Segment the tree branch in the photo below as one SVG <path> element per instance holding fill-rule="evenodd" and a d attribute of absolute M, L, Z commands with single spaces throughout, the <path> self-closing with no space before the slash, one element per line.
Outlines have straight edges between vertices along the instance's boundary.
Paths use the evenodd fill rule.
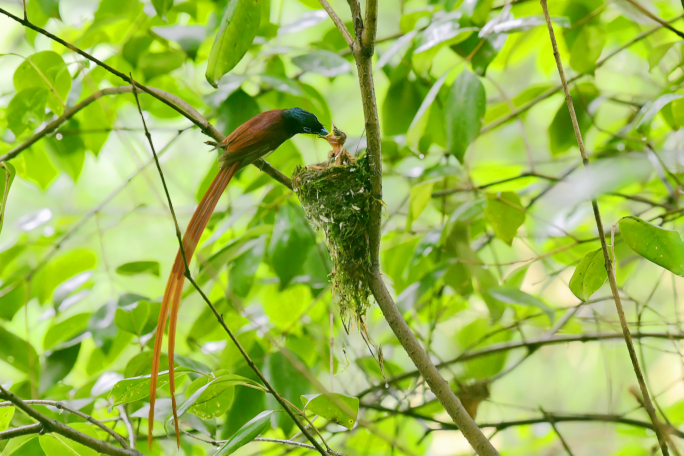
<path fill-rule="evenodd" d="M 45 30 L 0 8 L 0 13 L 33 30 L 47 37 L 89 60 L 128 83 L 135 86 L 140 90 L 147 93 L 175 110 L 194 124 L 206 135 L 220 143 L 225 138 L 214 126 L 195 109 L 177 96 L 155 88 L 146 86 L 135 82 L 128 76 L 73 45 Z M 291 179 L 260 158 L 252 163 L 256 167 L 288 188 L 292 188 Z"/>
<path fill-rule="evenodd" d="M 592 207 L 604 257 L 605 265 L 616 308 L 629 354 L 638 383 L 645 402 L 645 407 L 654 426 L 654 432 L 656 433 L 661 450 L 664 456 L 669 456 L 666 440 L 657 424 L 658 420 L 646 385 L 632 341 L 630 331 L 627 324 L 614 272 L 610 253 L 608 249 L 598 204 L 595 197 L 592 201 Z M 547 6 L 547 0 L 540 1 L 544 13 L 556 63 L 565 96 L 575 135 L 580 151 L 584 167 L 589 168 L 589 162 L 576 115 L 572 99 L 565 76 Z"/>
<path fill-rule="evenodd" d="M 319 2 L 324 9 L 328 14 L 342 35 L 345 41 L 349 47 L 352 52 L 354 45 L 354 40 L 349 31 L 342 20 L 336 13 L 327 0 L 319 0 Z"/>
<path fill-rule="evenodd" d="M 0 441 L 4 440 L 8 440 L 14 438 L 30 434 L 41 433 L 43 429 L 43 424 L 39 423 L 35 423 L 33 424 L 19 427 L 0 432 Z"/>
<path fill-rule="evenodd" d="M 647 9 L 641 5 L 638 1 L 632 0 L 625 0 L 632 5 L 637 9 L 643 14 L 656 22 L 660 23 L 664 27 L 678 35 L 680 38 L 684 38 L 684 33 L 678 30 L 673 27 L 667 22 L 652 13 Z"/>
<path fill-rule="evenodd" d="M 378 10 L 378 0 L 366 0 L 366 10 L 365 21 L 362 36 L 360 40 L 364 48 L 364 52 L 369 59 L 373 55 L 375 44 L 377 30 Z"/>
<path fill-rule="evenodd" d="M 564 344 L 574 342 L 589 342 L 607 340 L 620 339 L 624 336 L 620 333 L 586 333 L 577 335 L 563 335 L 551 337 L 542 336 L 538 338 L 517 341 L 497 343 L 489 345 L 479 350 L 465 352 L 453 359 L 437 364 L 436 368 L 444 368 L 454 364 L 502 352 L 523 348 L 534 351 L 543 346 L 551 345 Z M 639 339 L 650 338 L 672 340 L 684 340 L 684 334 L 653 333 L 640 332 L 632 334 L 632 339 Z M 422 372 L 414 370 L 386 380 L 388 384 L 393 384 L 405 379 L 420 376 Z M 359 393 L 357 397 L 361 398 L 374 391 L 384 389 L 384 383 L 373 386 Z"/>
<path fill-rule="evenodd" d="M 42 425 L 46 432 L 54 432 L 68 438 L 100 453 L 112 456 L 142 456 L 142 453 L 129 448 L 119 448 L 80 432 L 66 425 L 44 415 L 29 406 L 13 393 L 0 386 L 0 396 L 11 402 L 30 417 L 37 421 Z"/>

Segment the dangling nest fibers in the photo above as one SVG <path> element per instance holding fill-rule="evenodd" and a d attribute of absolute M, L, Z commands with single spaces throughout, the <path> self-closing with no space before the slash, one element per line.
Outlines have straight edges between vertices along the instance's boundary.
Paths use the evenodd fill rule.
<path fill-rule="evenodd" d="M 309 222 L 324 233 L 327 247 L 333 262 L 333 268 L 331 276 L 333 296 L 339 307 L 342 320 L 350 323 L 357 322 L 365 334 L 364 314 L 370 305 L 369 298 L 371 294 L 367 280 L 367 275 L 371 268 L 369 237 L 368 232 L 371 203 L 371 175 L 367 157 L 363 156 L 356 159 L 342 147 L 347 136 L 333 125 L 333 130 L 326 138 L 333 148 L 326 162 L 305 167 L 297 167 L 292 175 L 293 189 L 297 194 Z M 351 325 L 344 323 L 348 333 Z"/>

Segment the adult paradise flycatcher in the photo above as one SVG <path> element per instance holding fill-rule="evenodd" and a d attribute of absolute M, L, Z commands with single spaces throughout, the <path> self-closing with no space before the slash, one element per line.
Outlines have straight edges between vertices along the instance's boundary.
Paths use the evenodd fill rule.
<path fill-rule="evenodd" d="M 324 137 L 328 132 L 319 121 L 315 115 L 299 108 L 290 109 L 272 110 L 257 115 L 240 126 L 216 146 L 226 151 L 219 157 L 220 169 L 192 216 L 182 240 L 186 261 L 190 261 L 203 232 L 224 190 L 237 171 L 258 159 L 266 156 L 296 134 L 310 134 Z M 179 427 L 175 397 L 174 352 L 177 318 L 185 275 L 185 267 L 182 254 L 179 248 L 166 286 L 159 315 L 154 347 L 151 375 L 148 443 L 151 448 L 156 393 L 163 335 L 168 315 L 170 312 L 168 337 L 169 381 L 177 443 L 180 448 Z"/>

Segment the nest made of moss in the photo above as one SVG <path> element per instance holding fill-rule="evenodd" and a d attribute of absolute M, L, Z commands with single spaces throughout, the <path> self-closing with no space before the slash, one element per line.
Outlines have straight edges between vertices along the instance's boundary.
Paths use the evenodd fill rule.
<path fill-rule="evenodd" d="M 299 199 L 309 222 L 324 233 L 326 244 L 333 263 L 333 267 L 331 276 L 333 296 L 339 307 L 343 320 L 354 321 L 363 325 L 363 317 L 370 305 L 369 298 L 371 294 L 367 280 L 367 274 L 371 269 L 369 237 L 368 233 L 370 208 L 372 200 L 371 189 L 371 175 L 367 155 L 354 160 L 350 155 L 346 155 L 344 160 L 330 160 L 326 163 L 304 167 L 297 167 L 292 175 L 293 188 Z"/>

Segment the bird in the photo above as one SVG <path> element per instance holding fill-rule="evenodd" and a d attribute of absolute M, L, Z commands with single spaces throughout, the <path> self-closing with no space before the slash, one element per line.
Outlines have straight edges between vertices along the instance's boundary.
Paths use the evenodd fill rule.
<path fill-rule="evenodd" d="M 298 134 L 308 134 L 320 137 L 327 136 L 328 132 L 315 115 L 300 108 L 296 108 L 271 110 L 258 114 L 238 127 L 220 143 L 211 143 L 224 151 L 219 158 L 219 171 L 201 200 L 188 225 L 182 240 L 186 260 L 189 261 L 194 253 L 203 232 L 223 192 L 237 171 L 272 152 L 289 139 Z M 151 373 L 148 436 L 148 444 L 151 449 L 155 401 L 164 330 L 168 316 L 169 322 L 168 339 L 169 381 L 177 443 L 180 449 L 180 437 L 175 395 L 174 360 L 175 336 L 178 312 L 185 275 L 185 265 L 182 253 L 179 248 L 168 280 L 163 297 L 156 330 Z"/>

